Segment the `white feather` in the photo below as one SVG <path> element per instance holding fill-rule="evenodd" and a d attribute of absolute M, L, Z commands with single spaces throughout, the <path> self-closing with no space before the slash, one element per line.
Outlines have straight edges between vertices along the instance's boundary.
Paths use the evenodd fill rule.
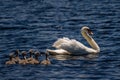
<path fill-rule="evenodd" d="M 80 42 L 74 39 L 70 39 L 65 37 L 61 38 L 60 38 L 55 42 L 54 43 L 52 46 L 56 48 L 58 50 L 52 50 L 48 49 L 46 50 L 52 54 L 76 54 L 74 55 L 78 54 L 76 55 L 81 54 L 96 53 L 98 53 L 100 49 L 99 48 L 99 47 L 96 43 L 92 38 L 93 37 L 89 37 L 91 36 L 87 34 L 89 33 L 84 32 L 86 33 L 82 32 L 84 37 L 86 38 L 84 39 L 88 39 L 87 40 L 93 48 L 89 48 L 84 45 Z M 82 31 L 85 31 L 86 27 L 85 26 L 83 30 L 82 28 Z"/>

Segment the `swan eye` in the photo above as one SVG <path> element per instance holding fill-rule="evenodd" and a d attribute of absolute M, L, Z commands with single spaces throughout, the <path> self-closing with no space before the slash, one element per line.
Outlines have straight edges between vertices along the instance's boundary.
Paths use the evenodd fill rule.
<path fill-rule="evenodd" d="M 93 32 L 89 29 L 87 29 L 88 33 L 88 34 L 93 35 Z"/>

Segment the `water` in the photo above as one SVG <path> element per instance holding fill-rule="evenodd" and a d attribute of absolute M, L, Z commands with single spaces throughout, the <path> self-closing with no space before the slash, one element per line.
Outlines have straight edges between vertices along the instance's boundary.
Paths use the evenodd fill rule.
<path fill-rule="evenodd" d="M 118 0 L 62 0 L 0 0 L 0 79 L 3 80 L 59 80 L 120 80 L 120 56 L 119 52 L 120 48 L 120 12 L 120 1 Z M 53 42 L 62 37 L 67 37 L 76 39 L 83 43 L 87 46 L 89 46 L 88 44 L 83 38 L 80 33 L 80 30 L 82 26 L 89 26 L 92 30 L 94 33 L 93 37 L 99 45 L 101 49 L 101 52 L 96 57 L 90 58 L 79 56 L 74 57 L 72 56 L 51 56 L 50 59 L 52 63 L 52 64 L 47 66 L 41 65 L 26 65 L 24 66 L 16 64 L 16 65 L 7 66 L 3 63 L 8 59 L 8 54 L 14 50 L 18 49 L 27 51 L 32 48 L 36 50 L 43 51 L 44 51 L 48 48 L 51 48 Z M 44 57 L 39 58 L 44 60 Z"/>

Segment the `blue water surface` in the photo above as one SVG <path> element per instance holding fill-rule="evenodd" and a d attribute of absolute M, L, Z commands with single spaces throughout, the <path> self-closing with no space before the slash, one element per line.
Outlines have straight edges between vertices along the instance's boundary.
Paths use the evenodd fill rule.
<path fill-rule="evenodd" d="M 119 53 L 120 47 L 120 0 L 0 0 L 0 80 L 120 80 L 120 51 Z M 5 65 L 5 61 L 9 59 L 8 56 L 9 53 L 12 52 L 17 49 L 20 49 L 20 51 L 26 50 L 27 52 L 30 48 L 44 52 L 45 52 L 47 48 L 52 49 L 52 44 L 59 38 L 64 37 L 68 37 L 72 39 L 75 39 L 81 42 L 87 46 L 89 46 L 89 45 L 85 39 L 81 36 L 80 29 L 84 26 L 89 26 L 92 30 L 94 34 L 93 37 L 100 47 L 101 48 L 101 52 L 95 57 L 72 56 L 51 56 L 50 59 L 52 64 L 47 66 L 41 65 L 21 65 L 17 64 L 8 66 Z M 43 55 L 40 59 L 41 60 L 45 59 Z"/>

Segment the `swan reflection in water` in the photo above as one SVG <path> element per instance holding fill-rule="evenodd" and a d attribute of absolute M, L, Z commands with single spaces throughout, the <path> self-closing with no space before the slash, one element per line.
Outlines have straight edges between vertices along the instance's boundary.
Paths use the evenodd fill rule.
<path fill-rule="evenodd" d="M 78 59 L 83 60 L 87 60 L 94 59 L 98 57 L 98 55 L 94 54 L 89 54 L 87 55 L 50 55 L 51 58 L 54 58 L 58 60 L 77 60 Z"/>

